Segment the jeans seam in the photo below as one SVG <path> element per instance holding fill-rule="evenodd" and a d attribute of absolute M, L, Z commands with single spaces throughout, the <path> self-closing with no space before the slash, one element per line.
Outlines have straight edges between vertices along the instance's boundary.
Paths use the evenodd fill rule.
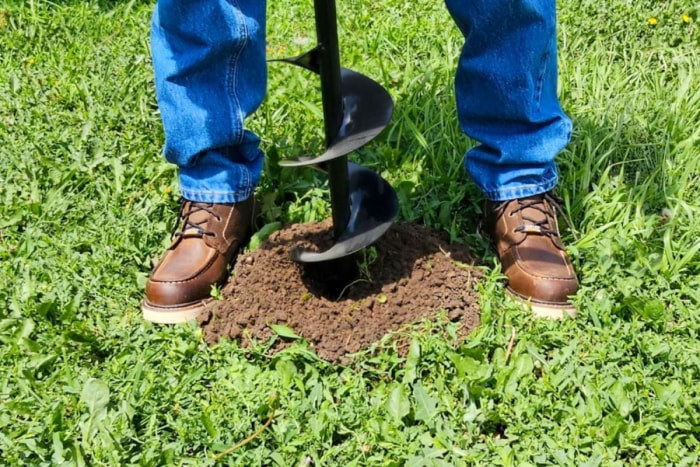
<path fill-rule="evenodd" d="M 250 172 L 247 167 L 243 166 L 241 172 L 242 172 L 242 176 L 241 177 L 246 187 L 251 187 L 251 179 Z"/>
<path fill-rule="evenodd" d="M 236 52 L 231 58 L 229 73 L 227 79 L 227 83 L 231 92 L 232 99 L 235 100 L 235 105 L 231 106 L 237 109 L 238 119 L 233 121 L 243 122 L 244 117 L 240 100 L 236 91 L 236 87 L 238 76 L 238 69 L 241 57 L 249 39 L 249 32 L 247 28 L 247 24 L 245 18 L 241 18 L 241 12 L 239 4 L 237 0 L 231 0 L 233 7 L 234 13 L 238 19 L 238 23 L 241 28 L 240 38 L 241 42 L 240 46 Z M 238 144 L 242 141 L 244 132 L 241 124 L 240 126 L 233 129 L 235 144 Z"/>
<path fill-rule="evenodd" d="M 550 56 L 550 52 L 551 51 L 547 50 L 543 58 L 543 65 L 539 74 L 537 78 L 536 89 L 536 94 L 535 99 L 537 103 L 537 112 L 540 113 L 541 109 L 542 92 L 544 80 L 546 74 L 548 61 Z"/>

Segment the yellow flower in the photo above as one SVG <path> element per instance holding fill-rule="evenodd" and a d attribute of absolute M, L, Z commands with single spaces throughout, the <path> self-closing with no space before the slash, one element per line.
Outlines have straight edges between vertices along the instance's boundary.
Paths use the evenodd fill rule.
<path fill-rule="evenodd" d="M 650 26 L 656 26 L 658 23 L 659 22 L 657 18 L 655 17 L 649 17 L 647 21 Z"/>
<path fill-rule="evenodd" d="M 686 24 L 690 23 L 691 18 L 690 17 L 688 14 L 682 14 L 681 18 L 682 22 Z"/>

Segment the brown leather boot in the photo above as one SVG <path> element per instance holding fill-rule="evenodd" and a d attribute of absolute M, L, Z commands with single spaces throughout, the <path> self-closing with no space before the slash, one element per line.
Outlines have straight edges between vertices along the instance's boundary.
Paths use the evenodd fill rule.
<path fill-rule="evenodd" d="M 560 238 L 555 209 L 559 207 L 557 200 L 549 193 L 502 202 L 487 201 L 485 210 L 486 226 L 490 234 L 504 274 L 508 279 L 508 291 L 520 301 L 530 305 L 535 316 L 558 319 L 575 316 L 576 310 L 568 299 L 577 292 L 578 284 L 577 277 Z"/>
<path fill-rule="evenodd" d="M 204 203 L 181 200 L 180 214 L 181 228 L 173 234 L 174 240 L 159 264 L 155 266 L 146 285 L 146 296 L 142 304 L 143 319 L 157 323 L 170 324 L 185 322 L 198 316 L 212 301 L 211 286 L 225 282 L 228 272 L 228 267 L 240 248 L 250 237 L 254 207 L 254 197 L 252 196 L 244 202 L 219 204 Z"/>

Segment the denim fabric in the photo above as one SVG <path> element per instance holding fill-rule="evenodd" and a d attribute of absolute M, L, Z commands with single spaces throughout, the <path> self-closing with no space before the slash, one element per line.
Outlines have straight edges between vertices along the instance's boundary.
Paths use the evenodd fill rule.
<path fill-rule="evenodd" d="M 263 154 L 259 147 L 259 137 L 244 129 L 244 120 L 260 105 L 266 90 L 265 31 L 266 2 L 262 0 L 159 0 L 152 19 L 151 42 L 157 97 L 166 137 L 165 152 L 166 159 L 178 165 L 182 196 L 193 201 L 216 202 L 236 202 L 249 198 L 259 180 L 263 163 Z"/>
<path fill-rule="evenodd" d="M 465 166 L 472 178 L 487 198 L 495 202 L 529 196 L 549 191 L 557 184 L 558 176 L 554 158 L 568 143 L 571 133 L 571 123 L 560 107 L 557 95 L 556 0 L 446 0 L 447 7 L 465 37 L 465 43 L 459 60 L 455 83 L 457 110 L 461 127 L 466 134 L 481 143 L 465 155 Z"/>
<path fill-rule="evenodd" d="M 251 194 L 259 180 L 263 157 L 257 136 L 244 129 L 244 121 L 259 105 L 265 94 L 266 78 L 265 51 L 265 0 L 158 0 L 152 23 L 152 49 L 157 96 L 166 135 L 165 157 L 179 166 L 182 196 L 193 201 L 230 202 L 243 200 Z M 465 155 L 465 168 L 487 198 L 496 201 L 523 197 L 548 191 L 558 183 L 554 159 L 569 140 L 572 125 L 560 107 L 556 93 L 557 84 L 555 0 L 444 0 L 466 40 L 459 60 L 455 83 L 458 116 L 463 131 L 481 144 Z"/>

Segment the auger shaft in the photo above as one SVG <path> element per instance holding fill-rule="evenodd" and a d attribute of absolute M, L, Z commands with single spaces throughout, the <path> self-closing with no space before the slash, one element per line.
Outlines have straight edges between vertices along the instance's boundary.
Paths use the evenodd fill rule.
<path fill-rule="evenodd" d="M 343 106 L 340 59 L 339 54 L 335 0 L 314 0 L 316 26 L 319 54 L 320 75 L 326 146 L 330 147 L 337 137 L 341 126 L 344 113 Z M 334 237 L 338 239 L 348 224 L 350 216 L 350 196 L 348 182 L 348 163 L 346 155 L 327 162 L 326 167 L 329 179 L 329 185 L 334 231 Z"/>

